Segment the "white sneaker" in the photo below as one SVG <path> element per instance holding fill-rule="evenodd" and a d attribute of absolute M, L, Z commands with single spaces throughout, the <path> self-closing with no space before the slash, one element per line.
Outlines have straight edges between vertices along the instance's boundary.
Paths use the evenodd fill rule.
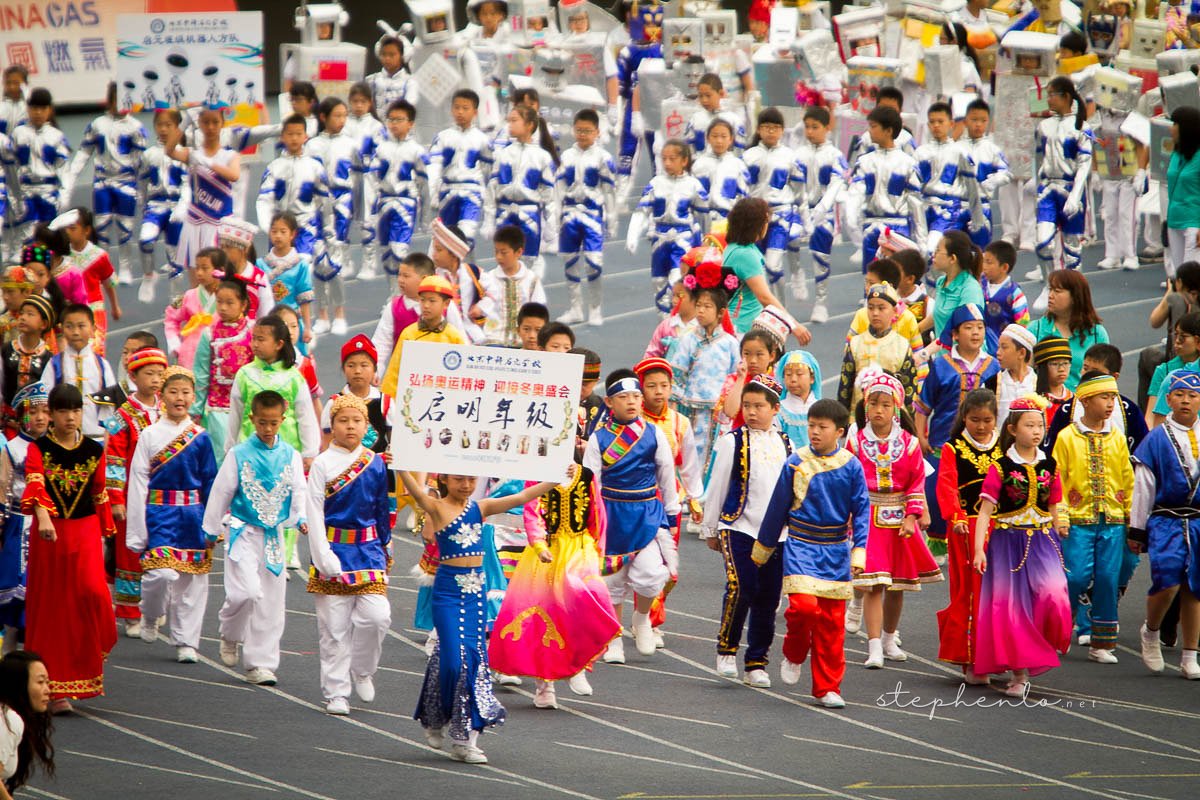
<path fill-rule="evenodd" d="M 1180 667 L 1181 671 L 1181 677 L 1188 680 L 1200 680 L 1200 666 L 1194 658 L 1189 659 L 1187 658 L 1181 659 Z"/>
<path fill-rule="evenodd" d="M 423 732 L 427 742 L 433 749 L 440 750 L 444 742 L 444 735 L 441 729 L 423 728 Z"/>
<path fill-rule="evenodd" d="M 1103 664 L 1114 664 L 1118 663 L 1118 659 L 1113 650 L 1101 648 L 1090 648 L 1088 654 L 1088 660 Z"/>
<path fill-rule="evenodd" d="M 176 659 L 178 663 L 193 664 L 198 662 L 198 655 L 196 650 L 189 646 L 178 646 L 176 654 Z"/>
<path fill-rule="evenodd" d="M 639 653 L 644 656 L 649 656 L 655 653 L 655 647 L 653 633 L 648 614 L 642 614 L 635 611 L 633 617 L 632 629 L 636 648 Z"/>
<path fill-rule="evenodd" d="M 665 640 L 660 628 L 652 628 L 654 642 L 656 650 L 665 648 Z"/>
<path fill-rule="evenodd" d="M 868 656 L 862 665 L 868 669 L 879 669 L 883 667 L 884 659 L 883 648 L 880 639 L 868 639 Z"/>
<path fill-rule="evenodd" d="M 569 325 L 575 325 L 583 322 L 585 318 L 584 312 L 581 304 L 572 304 L 568 310 L 557 318 L 558 322 Z"/>
<path fill-rule="evenodd" d="M 120 285 L 132 285 L 134 282 L 134 276 L 131 268 L 127 265 L 123 265 L 118 268 L 117 277 L 117 283 Z"/>
<path fill-rule="evenodd" d="M 143 617 L 140 623 L 140 637 L 144 642 L 151 643 L 157 640 L 159 625 L 158 620 L 150 620 Z M 131 635 L 128 626 L 126 630 L 127 635 Z"/>
<path fill-rule="evenodd" d="M 802 302 L 809 300 L 810 292 L 808 282 L 805 275 L 801 274 L 797 274 L 790 279 L 791 287 L 791 292 L 795 301 Z"/>
<path fill-rule="evenodd" d="M 253 668 L 248 670 L 245 676 L 245 681 L 252 684 L 264 686 L 274 686 L 277 682 L 277 678 L 273 671 L 263 668 Z"/>
<path fill-rule="evenodd" d="M 331 332 L 335 335 L 343 335 L 347 333 L 348 327 L 346 319 L 341 317 L 338 317 L 332 321 Z"/>
<path fill-rule="evenodd" d="M 1159 631 L 1149 631 L 1144 623 L 1140 630 L 1142 660 L 1147 668 L 1156 673 L 1161 673 L 1165 666 L 1164 660 L 1162 655 Z"/>
<path fill-rule="evenodd" d="M 857 634 L 861 628 L 863 616 L 863 606 L 852 602 L 847 605 L 844 624 L 846 633 L 853 634 Z"/>
<path fill-rule="evenodd" d="M 1121 264 L 1121 269 L 1125 271 L 1135 271 L 1139 269 L 1140 263 L 1136 257 L 1131 257 L 1123 260 Z"/>
<path fill-rule="evenodd" d="M 330 322 L 326 319 L 318 319 L 313 324 L 313 333 L 317 335 L 329 332 L 330 330 Z"/>
<path fill-rule="evenodd" d="M 220 643 L 219 652 L 221 661 L 225 666 L 232 667 L 236 666 L 239 659 L 237 642 L 232 642 L 222 639 Z"/>
<path fill-rule="evenodd" d="M 568 686 L 571 692 L 578 696 L 592 696 L 593 689 L 587 677 L 586 672 L 580 672 L 568 679 Z"/>
<path fill-rule="evenodd" d="M 1009 683 L 1004 690 L 1004 694 L 1010 697 L 1017 698 L 1024 698 L 1027 694 L 1030 686 L 1027 679 L 1015 680 Z"/>
<path fill-rule="evenodd" d="M 587 319 L 587 326 L 598 327 L 604 325 L 604 319 L 601 307 L 597 306 L 590 309 Z"/>
<path fill-rule="evenodd" d="M 1040 266 L 1035 266 L 1026 273 L 1024 277 L 1025 281 L 1038 282 L 1043 281 L 1043 275 Z"/>
<path fill-rule="evenodd" d="M 557 709 L 556 692 L 552 681 L 544 681 L 540 679 L 536 681 L 536 689 L 533 703 L 537 709 Z"/>
<path fill-rule="evenodd" d="M 378 277 L 378 274 L 373 264 L 364 263 L 356 276 L 358 280 L 372 280 Z"/>
<path fill-rule="evenodd" d="M 1098 262 L 1097 267 L 1101 270 L 1114 270 L 1121 267 L 1121 263 L 1118 259 L 1112 258 L 1103 258 Z"/>
<path fill-rule="evenodd" d="M 495 672 L 496 678 L 498 684 L 502 686 L 518 686 L 522 685 L 521 677 Z"/>
<path fill-rule="evenodd" d="M 827 306 L 824 302 L 819 302 L 814 305 L 810 318 L 810 322 L 817 324 L 822 324 L 828 321 L 829 313 Z"/>
<path fill-rule="evenodd" d="M 766 671 L 760 668 L 747 671 L 743 679 L 744 683 L 755 688 L 771 688 L 771 681 Z"/>
<path fill-rule="evenodd" d="M 158 275 L 152 274 L 142 276 L 138 292 L 138 300 L 142 303 L 149 303 L 153 302 L 155 295 L 155 285 Z"/>
<path fill-rule="evenodd" d="M 907 654 L 899 647 L 898 638 L 895 634 L 889 634 L 885 632 L 881 639 L 882 650 L 885 659 L 890 661 L 903 662 L 907 660 Z"/>
<path fill-rule="evenodd" d="M 452 744 L 450 754 L 453 759 L 464 763 L 473 764 L 484 764 L 488 763 L 488 759 L 481 749 L 466 743 L 456 742 Z"/>
<path fill-rule="evenodd" d="M 334 697 L 329 700 L 326 705 L 326 713 L 330 715 L 341 716 L 348 716 L 350 713 L 350 707 L 347 698 L 343 697 Z"/>
<path fill-rule="evenodd" d="M 780 666 L 780 679 L 783 684 L 788 685 L 794 685 L 798 683 L 801 677 L 803 664 L 792 662 L 784 658 Z"/>
<path fill-rule="evenodd" d="M 366 676 L 353 679 L 354 689 L 357 696 L 365 703 L 370 703 L 374 701 L 376 694 L 372 676 Z"/>
<path fill-rule="evenodd" d="M 129 638 L 141 638 L 143 627 L 140 619 L 126 621 L 124 629 L 125 636 Z"/>
<path fill-rule="evenodd" d="M 622 639 L 618 637 L 609 644 L 602 658 L 604 663 L 617 664 L 624 664 L 626 660 L 625 658 L 624 647 Z"/>
<path fill-rule="evenodd" d="M 846 704 L 843 698 L 836 692 L 829 692 L 818 699 L 822 706 L 829 708 L 844 708 Z"/>
<path fill-rule="evenodd" d="M 1032 306 L 1034 313 L 1040 316 L 1045 314 L 1048 303 L 1048 286 L 1046 286 L 1039 293 Z"/>
<path fill-rule="evenodd" d="M 428 633 L 424 646 L 424 651 L 427 658 L 432 656 L 438 642 L 438 638 L 435 630 Z"/>
<path fill-rule="evenodd" d="M 1088 634 L 1082 634 L 1077 637 L 1077 646 L 1089 646 L 1091 643 L 1091 636 Z"/>
<path fill-rule="evenodd" d="M 736 678 L 738 674 L 738 670 L 735 655 L 717 655 L 716 670 L 721 677 L 732 678 Z"/>

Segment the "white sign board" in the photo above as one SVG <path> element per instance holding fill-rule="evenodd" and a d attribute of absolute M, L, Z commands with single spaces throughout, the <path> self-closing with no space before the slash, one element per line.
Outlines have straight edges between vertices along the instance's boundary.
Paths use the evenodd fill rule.
<path fill-rule="evenodd" d="M 393 468 L 435 473 L 521 479 L 561 481 L 574 457 L 578 402 L 583 370 L 583 355 L 435 343 L 415 341 L 403 343 L 391 440 Z"/>

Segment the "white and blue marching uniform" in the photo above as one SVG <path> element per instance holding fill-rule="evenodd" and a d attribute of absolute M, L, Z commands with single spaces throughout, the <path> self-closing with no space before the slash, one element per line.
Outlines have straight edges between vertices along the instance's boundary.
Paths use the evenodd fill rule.
<path fill-rule="evenodd" d="M 375 223 L 379 242 L 383 247 L 383 265 L 386 272 L 394 277 L 398 272 L 400 263 L 408 254 L 413 233 L 420 219 L 427 192 L 426 151 L 412 135 L 402 141 L 394 139 L 386 135 L 377 142 L 367 179 L 374 205 L 371 216 Z"/>
<path fill-rule="evenodd" d="M 332 134 L 327 131 L 306 142 L 305 153 L 320 162 L 325 172 L 328 195 L 321 204 L 321 232 L 314 250 L 314 275 L 322 283 L 334 282 L 340 275 L 345 265 L 353 211 L 353 174 L 361 168 L 361 156 L 358 143 L 343 132 Z M 319 302 L 323 292 L 317 288 Z"/>
<path fill-rule="evenodd" d="M 638 69 L 645 59 L 662 59 L 661 44 L 654 42 L 630 42 L 621 49 L 616 61 L 616 77 L 618 84 L 618 94 L 622 102 L 620 131 L 618 136 L 617 163 L 618 175 L 626 186 L 633 174 L 634 161 L 639 151 L 640 140 L 644 137 L 649 152 L 653 152 L 655 134 L 651 131 L 635 131 L 632 99 L 638 83 Z"/>
<path fill-rule="evenodd" d="M 983 226 L 970 232 L 972 240 L 979 247 L 984 247 L 992 240 L 992 215 L 991 206 L 992 198 L 1000 188 L 1010 183 L 1013 178 L 1004 152 L 988 134 L 976 139 L 967 138 L 963 140 L 967 145 L 968 153 L 974 165 L 981 211 Z"/>
<path fill-rule="evenodd" d="M 1060 231 L 1062 236 L 1062 267 L 1070 269 L 1080 269 L 1081 239 L 1085 224 L 1088 180 L 1091 168 L 1093 144 L 1092 128 L 1086 122 L 1076 128 L 1076 115 L 1048 117 L 1039 123 L 1035 136 L 1035 157 L 1037 164 L 1036 250 L 1045 277 L 1053 269 L 1057 254 L 1056 240 Z"/>
<path fill-rule="evenodd" d="M 0 171 L 0 181 L 7 186 L 6 199 L 3 203 L 4 208 L 0 210 L 0 228 L 3 234 L 0 250 L 0 259 L 7 263 L 16 263 L 19 256 L 20 241 L 18 228 L 22 215 L 22 211 L 17 194 L 18 180 L 12 149 L 11 137 L 17 126 L 27 122 L 27 110 L 24 96 L 14 100 L 0 96 Z"/>
<path fill-rule="evenodd" d="M 692 173 L 700 182 L 708 196 L 707 228 L 711 228 L 713 224 L 726 219 L 734 204 L 749 193 L 750 172 L 745 163 L 732 149 L 719 157 L 710 151 L 703 151 L 692 165 Z"/>
<path fill-rule="evenodd" d="M 133 253 L 132 237 L 138 202 L 137 189 L 142 159 L 148 144 L 148 133 L 139 120 L 131 115 L 116 116 L 105 114 L 93 120 L 85 129 L 80 146 L 71 161 L 64 179 L 64 195 L 68 204 L 72 188 L 89 159 L 95 160 L 92 198 L 94 218 L 94 229 L 100 244 L 106 246 L 119 245 L 119 274 L 131 277 Z"/>
<path fill-rule="evenodd" d="M 835 226 L 835 206 L 845 187 L 848 165 L 846 158 L 838 148 L 827 141 L 818 147 L 806 142 L 796 149 L 796 158 L 799 169 L 800 183 L 798 202 L 804 216 L 804 226 L 809 238 L 809 246 L 814 264 L 817 303 L 823 303 L 827 294 L 827 281 L 831 268 L 831 255 Z"/>
<path fill-rule="evenodd" d="M 740 115 L 732 110 L 720 109 L 714 113 L 702 108 L 692 115 L 687 124 L 683 138 L 691 145 L 694 153 L 702 153 L 706 148 L 706 138 L 708 129 L 712 122 L 719 119 L 727 122 L 733 127 L 733 149 L 740 154 L 746 146 L 746 133 L 745 126 Z"/>
<path fill-rule="evenodd" d="M 22 213 L 20 221 L 20 235 L 23 242 L 29 242 L 38 223 L 50 223 L 58 214 L 62 198 L 63 176 L 71 156 L 70 146 L 62 131 L 48 122 L 38 129 L 28 122 L 16 127 L 11 136 L 18 183 L 15 189 L 22 204 Z M 11 193 L 14 187 L 8 187 Z"/>
<path fill-rule="evenodd" d="M 898 147 L 884 150 L 878 148 L 862 154 L 852 171 L 850 190 L 852 197 L 851 206 L 861 214 L 863 237 L 862 262 L 864 273 L 868 264 L 876 258 L 879 237 L 886 227 L 911 239 L 923 247 L 926 229 L 921 185 L 916 160 Z"/>
<path fill-rule="evenodd" d="M 362 270 L 358 277 L 374 277 L 376 264 L 379 258 L 376 236 L 376 222 L 373 217 L 374 199 L 370 194 L 371 184 L 367 179 L 378 143 L 387 135 L 384 125 L 375 117 L 369 114 L 358 116 L 352 114 L 348 116 L 342 133 L 359 143 L 359 168 L 352 174 L 354 219 L 359 223 L 362 249 Z"/>
<path fill-rule="evenodd" d="M 428 172 L 431 196 L 436 198 L 439 218 L 447 225 L 456 225 L 473 246 L 482 219 L 483 190 L 493 163 L 493 152 L 487 135 L 476 126 L 465 128 L 453 127 L 445 129 L 436 135 L 429 149 Z"/>
<path fill-rule="evenodd" d="M 585 151 L 576 144 L 563 153 L 555 180 L 562 220 L 559 236 L 559 253 L 564 257 L 566 278 L 569 283 L 591 282 L 600 278 L 603 265 L 603 248 L 606 234 L 614 235 L 618 216 L 615 199 L 616 164 L 611 155 L 597 143 Z"/>
<path fill-rule="evenodd" d="M 505 225 L 515 225 L 521 229 L 525 238 L 523 254 L 532 260 L 531 268 L 540 277 L 544 275 L 544 259 L 540 256 L 542 239 L 546 238 L 548 247 L 557 248 L 559 218 L 554 190 L 555 180 L 555 165 L 552 155 L 537 144 L 514 141 L 495 155 L 495 162 L 488 183 L 488 203 L 494 223 L 493 228 Z"/>
<path fill-rule="evenodd" d="M 415 107 L 419 100 L 419 87 L 417 82 L 409 72 L 402 67 L 390 75 L 383 70 L 366 76 L 365 81 L 371 90 L 376 111 L 381 117 L 386 116 L 387 110 L 392 103 L 404 99 Z"/>
<path fill-rule="evenodd" d="M 289 212 L 296 217 L 298 228 L 294 246 L 298 253 L 312 256 L 320 239 L 322 205 L 330 195 L 328 177 L 324 165 L 311 155 L 294 156 L 286 154 L 270 162 L 263 173 L 256 206 L 259 226 L 265 230 L 269 228 L 274 213 Z"/>
<path fill-rule="evenodd" d="M 927 234 L 926 249 L 931 255 L 945 231 L 954 230 L 966 231 L 970 225 L 973 209 L 977 207 L 977 188 L 975 184 L 975 168 L 970 159 L 967 149 L 961 142 L 948 138 L 939 142 L 932 137 L 917 149 L 915 154 L 925 207 Z"/>
<path fill-rule="evenodd" d="M 664 173 L 654 176 L 647 185 L 631 219 L 627 236 L 627 246 L 634 250 L 642 232 L 648 229 L 652 246 L 651 274 L 657 308 L 664 315 L 671 311 L 671 290 L 669 279 L 677 269 L 682 256 L 699 242 L 701 216 L 707 212 L 708 197 L 699 180 L 688 172 L 674 177 Z"/>
<path fill-rule="evenodd" d="M 749 171 L 750 194 L 767 202 L 771 208 L 771 217 L 763 247 L 765 251 L 765 267 L 769 283 L 774 284 L 783 278 L 783 257 L 787 251 L 796 249 L 795 243 L 803 234 L 801 222 L 796 210 L 796 185 L 800 178 L 795 151 L 781 143 L 770 149 L 762 143 L 747 149 L 744 159 Z"/>
<path fill-rule="evenodd" d="M 153 270 L 153 260 L 155 245 L 160 236 L 164 237 L 168 262 L 174 262 L 176 250 L 180 240 L 184 205 L 181 204 L 187 181 L 186 167 L 180 162 L 167 157 L 163 145 L 157 144 L 147 148 L 141 162 L 141 172 L 139 176 L 139 190 L 143 200 L 142 224 L 138 236 L 138 243 L 141 256 L 143 274 L 150 274 Z"/>

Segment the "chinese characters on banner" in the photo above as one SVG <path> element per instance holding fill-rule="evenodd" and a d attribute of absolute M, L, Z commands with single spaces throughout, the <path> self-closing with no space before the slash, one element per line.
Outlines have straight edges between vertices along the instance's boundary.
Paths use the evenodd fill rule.
<path fill-rule="evenodd" d="M 145 0 L 68 0 L 64 2 L 29 0 L 0 0 L 0 70 L 12 64 L 22 65 L 29 71 L 29 86 L 49 89 L 56 103 L 80 103 L 97 104 L 103 102 L 108 82 L 112 79 L 117 63 L 117 15 L 140 12 L 145 9 Z"/>
<path fill-rule="evenodd" d="M 120 44 L 117 62 L 118 104 L 122 109 L 138 112 L 170 107 L 214 106 L 223 108 L 230 123 L 251 126 L 265 122 L 263 98 L 263 24 L 261 12 L 195 12 L 191 13 L 122 14 L 117 23 Z"/>
<path fill-rule="evenodd" d="M 393 468 L 438 473 L 535 480 L 563 480 L 574 455 L 577 417 L 576 410 L 582 378 L 582 355 L 454 345 L 418 341 L 404 343 L 391 436 Z"/>

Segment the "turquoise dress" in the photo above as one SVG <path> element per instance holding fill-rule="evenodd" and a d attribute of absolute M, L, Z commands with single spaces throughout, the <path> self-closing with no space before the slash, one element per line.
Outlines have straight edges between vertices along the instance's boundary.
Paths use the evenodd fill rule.
<path fill-rule="evenodd" d="M 1109 337 L 1106 330 L 1102 324 L 1097 324 L 1094 328 L 1074 332 L 1067 338 L 1072 356 L 1070 372 L 1065 386 L 1073 392 L 1078 384 L 1081 377 L 1084 353 L 1095 344 L 1109 342 Z M 1047 315 L 1032 322 L 1028 328 L 1038 342 L 1046 338 L 1063 336 L 1057 328 L 1053 319 Z"/>

